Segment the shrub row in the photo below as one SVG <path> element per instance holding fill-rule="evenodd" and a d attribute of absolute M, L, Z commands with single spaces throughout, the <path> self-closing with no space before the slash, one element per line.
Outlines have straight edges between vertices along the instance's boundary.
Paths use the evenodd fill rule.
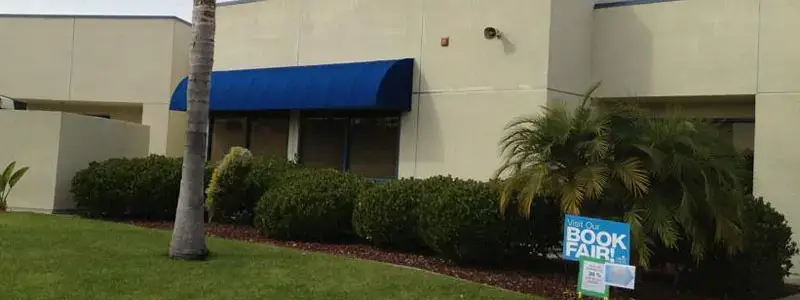
<path fill-rule="evenodd" d="M 181 176 L 182 159 L 156 155 L 141 158 L 115 158 L 100 162 L 93 162 L 87 168 L 76 173 L 72 181 L 71 191 L 79 213 L 89 218 L 116 219 L 164 220 L 173 220 L 178 198 Z M 244 173 L 245 178 L 240 180 L 241 173 L 224 179 L 228 185 L 240 181 L 245 182 L 216 196 L 220 198 L 213 212 L 215 222 L 226 223 L 252 224 L 254 207 L 261 195 L 272 186 L 285 171 L 297 167 L 294 163 L 280 158 L 260 157 L 253 160 L 249 172 Z M 209 185 L 215 166 L 209 163 L 205 172 L 205 186 Z"/>
<path fill-rule="evenodd" d="M 555 201 L 537 199 L 532 210 L 532 219 L 518 218 L 511 207 L 505 216 L 498 212 L 498 187 L 496 183 L 465 180 L 442 176 L 425 179 L 401 179 L 378 184 L 352 174 L 326 169 L 306 169 L 281 158 L 254 158 L 249 170 L 224 179 L 231 188 L 217 191 L 213 213 L 215 222 L 230 222 L 255 225 L 264 234 L 274 239 L 332 242 L 342 242 L 360 239 L 379 247 L 421 253 L 433 253 L 460 263 L 490 265 L 506 261 L 542 257 L 560 248 L 563 215 Z M 693 260 L 686 246 L 676 250 L 656 247 L 652 262 L 682 266 L 679 283 L 688 287 L 705 290 L 713 295 L 726 294 L 734 298 L 753 298 L 778 289 L 791 266 L 791 257 L 798 254 L 798 247 L 791 239 L 791 229 L 783 216 L 763 200 L 750 197 L 747 202 L 745 231 L 746 249 L 732 256 L 720 250 L 712 249 L 699 264 Z M 96 218 L 131 218 L 157 220 L 173 219 L 180 180 L 180 159 L 152 156 L 146 158 L 114 159 L 92 164 L 74 177 L 72 190 L 79 208 L 86 216 Z M 214 169 L 210 165 L 206 172 L 207 183 Z"/>
<path fill-rule="evenodd" d="M 284 184 L 265 193 L 257 208 L 256 226 L 267 236 L 278 239 L 324 242 L 339 242 L 348 241 L 356 235 L 363 240 L 378 247 L 422 253 L 432 252 L 459 263 L 489 265 L 501 263 L 512 254 L 513 245 L 532 245 L 532 231 L 519 222 L 530 222 L 514 218 L 505 218 L 499 213 L 497 201 L 499 193 L 497 184 L 440 176 L 424 179 L 404 179 L 377 184 L 372 184 L 354 175 L 331 170 L 304 170 L 289 174 Z M 558 244 L 549 244 L 542 247 L 554 248 Z M 549 228 L 558 228 L 548 223 Z"/>

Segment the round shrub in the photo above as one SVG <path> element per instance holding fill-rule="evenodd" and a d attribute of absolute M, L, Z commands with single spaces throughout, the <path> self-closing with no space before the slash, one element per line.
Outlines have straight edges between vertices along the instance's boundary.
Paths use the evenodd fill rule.
<path fill-rule="evenodd" d="M 218 209 L 214 212 L 212 221 L 220 223 L 230 223 L 252 225 L 254 220 L 256 205 L 264 193 L 272 187 L 277 185 L 282 180 L 286 173 L 299 168 L 298 164 L 283 157 L 277 156 L 260 156 L 250 158 L 249 169 L 244 176 L 244 168 L 239 168 L 238 175 L 232 176 L 237 179 L 230 182 L 231 188 L 226 190 L 224 194 L 222 203 L 218 205 Z M 210 189 L 211 175 L 215 169 L 213 166 L 206 179 L 207 185 Z M 225 160 L 219 162 L 220 167 Z"/>
<path fill-rule="evenodd" d="M 253 207 L 248 205 L 247 197 L 248 193 L 247 178 L 251 170 L 253 162 L 253 157 L 250 151 L 241 147 L 232 147 L 220 163 L 214 170 L 209 184 L 206 191 L 206 207 L 208 211 L 208 222 L 215 221 L 226 223 L 242 222 L 244 220 L 249 221 L 252 217 Z"/>
<path fill-rule="evenodd" d="M 706 254 L 704 259 L 697 265 L 691 268 L 685 282 L 695 289 L 702 290 L 713 296 L 726 296 L 732 299 L 765 299 L 777 296 L 783 291 L 784 280 L 790 273 L 792 266 L 792 257 L 800 252 L 797 243 L 792 240 L 792 230 L 784 216 L 761 198 L 748 197 L 745 203 L 745 220 L 743 228 L 745 236 L 745 247 L 742 251 L 731 256 L 725 251 L 721 249 L 715 249 Z M 684 261 L 684 265 L 694 265 L 689 261 Z"/>
<path fill-rule="evenodd" d="M 157 155 L 151 155 L 147 157 L 135 158 L 115 158 L 100 162 L 91 162 L 87 168 L 76 173 L 72 181 L 71 189 L 78 212 L 87 217 L 94 218 L 123 219 L 168 220 L 174 219 L 180 185 L 182 159 Z M 205 176 L 207 184 L 212 168 L 207 167 Z"/>
<path fill-rule="evenodd" d="M 424 180 L 414 179 L 400 179 L 377 184 L 361 193 L 356 202 L 353 217 L 353 225 L 357 234 L 362 238 L 376 246 L 408 251 L 418 251 L 425 248 L 424 242 L 420 238 L 417 225 L 418 217 L 418 208 L 424 193 Z"/>
<path fill-rule="evenodd" d="M 419 226 L 420 233 L 427 246 L 443 257 L 450 259 L 458 263 L 473 264 L 494 264 L 503 260 L 508 242 L 507 235 L 507 223 L 503 220 L 499 210 L 499 191 L 496 184 L 480 182 L 471 180 L 461 180 L 450 177 L 437 176 L 425 180 L 425 188 L 420 209 Z"/>
<path fill-rule="evenodd" d="M 284 157 L 276 156 L 266 156 L 264 157 L 255 157 L 253 161 L 251 170 L 246 179 L 248 188 L 248 196 L 246 197 L 247 205 L 252 212 L 258 201 L 266 191 L 280 184 L 288 172 L 301 168 L 296 162 L 288 160 Z M 252 224 L 252 217 L 250 221 L 248 224 Z"/>
<path fill-rule="evenodd" d="M 262 233 L 275 239 L 306 241 L 341 241 L 353 236 L 352 223 L 353 203 L 360 192 L 367 187 L 368 181 L 355 175 L 328 169 L 301 169 L 287 173 L 281 183 L 266 191 L 257 206 L 255 223 Z"/>

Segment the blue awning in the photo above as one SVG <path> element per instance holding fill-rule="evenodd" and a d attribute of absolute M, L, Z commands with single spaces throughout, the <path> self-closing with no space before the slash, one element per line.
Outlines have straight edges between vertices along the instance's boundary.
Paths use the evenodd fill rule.
<path fill-rule="evenodd" d="M 282 67 L 224 71 L 216 71 L 212 73 L 210 104 L 210 111 L 306 110 L 336 110 L 347 109 L 370 110 L 389 110 L 410 111 L 413 81 L 413 59 L 390 60 L 306 66 Z M 179 84 L 173 94 L 170 107 L 171 110 L 187 110 L 187 87 L 188 81 L 185 77 Z"/>

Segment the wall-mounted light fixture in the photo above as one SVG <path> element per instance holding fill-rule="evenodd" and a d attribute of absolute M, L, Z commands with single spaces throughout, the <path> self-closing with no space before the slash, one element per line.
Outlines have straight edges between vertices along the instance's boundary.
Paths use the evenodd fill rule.
<path fill-rule="evenodd" d="M 484 30 L 484 37 L 488 40 L 496 39 L 500 39 L 504 36 L 503 35 L 499 30 L 493 27 L 485 27 Z"/>

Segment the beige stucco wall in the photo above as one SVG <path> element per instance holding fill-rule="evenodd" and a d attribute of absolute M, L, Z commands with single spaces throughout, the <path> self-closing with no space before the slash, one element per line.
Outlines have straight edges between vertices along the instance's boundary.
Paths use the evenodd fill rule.
<path fill-rule="evenodd" d="M 416 138 L 401 140 L 400 175 L 424 177 L 442 174 L 451 174 L 458 177 L 484 179 L 489 178 L 500 165 L 498 143 L 503 134 L 503 129 L 508 122 L 522 114 L 536 114 L 547 102 L 547 93 L 543 91 L 505 91 L 503 92 L 486 92 L 442 94 L 438 95 L 422 94 L 418 101 Z M 413 158 L 403 156 L 413 154 Z"/>
<path fill-rule="evenodd" d="M 41 18 L 1 17 L 0 22 L 0 40 L 4 41 L 5 47 L 0 48 L 0 79 L 0 93 L 17 98 L 40 99 L 58 99 L 69 100 L 71 71 L 73 54 L 72 45 L 75 19 L 69 18 Z"/>
<path fill-rule="evenodd" d="M 757 96 L 756 106 L 755 147 L 754 176 L 754 194 L 762 196 L 787 217 L 789 224 L 794 230 L 794 241 L 800 240 L 800 207 L 797 203 L 800 198 L 800 188 L 798 184 L 800 180 L 800 151 L 798 151 L 797 129 L 800 124 L 798 117 L 800 113 L 800 92 L 793 93 L 781 93 L 761 94 Z M 798 273 L 799 258 L 795 256 L 793 272 Z"/>
<path fill-rule="evenodd" d="M 759 50 L 758 89 L 760 93 L 800 92 L 800 43 L 796 39 L 800 22 L 800 1 L 788 0 L 762 0 L 759 7 L 760 13 Z"/>
<path fill-rule="evenodd" d="M 171 95 L 178 81 L 187 74 L 190 26 L 174 18 L 35 16 L 0 16 L 0 38 L 3 42 L 0 53 L 0 93 L 20 99 L 37 101 L 30 109 L 54 110 L 63 102 L 83 105 L 95 103 L 104 105 L 111 103 L 139 106 L 139 116 L 129 115 L 117 115 L 123 120 L 141 122 L 153 128 L 150 144 L 152 153 L 166 153 L 168 144 L 169 113 L 168 106 Z"/>
<path fill-rule="evenodd" d="M 147 103 L 163 103 L 171 94 L 170 84 L 174 20 L 99 19 L 75 18 L 73 25 L 73 41 L 71 45 L 72 56 L 71 77 L 67 78 L 70 82 L 69 100 Z M 60 47 L 70 47 L 69 43 Z"/>
<path fill-rule="evenodd" d="M 794 241 L 800 241 L 800 206 L 796 204 L 800 196 L 800 187 L 797 183 L 800 178 L 800 154 L 796 131 L 800 123 L 800 56 L 800 45 L 797 41 L 797 32 L 796 28 L 800 28 L 800 1 L 786 0 L 762 0 L 760 4 L 761 20 L 758 83 L 759 93 L 756 98 L 755 154 L 755 193 L 764 197 L 786 216 L 794 231 Z M 800 256 L 794 259 L 794 273 L 800 273 Z"/>
<path fill-rule="evenodd" d="M 551 1 L 551 17 L 549 46 L 548 79 L 548 86 L 550 90 L 563 93 L 582 94 L 591 86 L 591 46 L 594 6 L 592 1 Z"/>
<path fill-rule="evenodd" d="M 758 74 L 759 32 L 759 20 L 768 20 L 771 15 L 762 15 L 759 19 L 759 5 L 778 5 L 772 0 L 690 0 L 599 9 L 594 10 L 592 46 L 592 78 L 604 81 L 599 95 L 608 97 L 755 94 Z M 777 62 L 783 58 L 773 58 Z"/>
<path fill-rule="evenodd" d="M 88 117 L 80 115 L 65 113 L 60 113 L 61 123 L 58 150 L 58 158 L 53 209 L 58 211 L 65 210 L 70 210 L 75 208 L 70 192 L 71 182 L 75 173 L 87 167 L 90 162 L 120 157 L 139 157 L 148 155 L 150 130 L 147 126 L 128 122 Z"/>
<path fill-rule="evenodd" d="M 172 91 L 171 80 L 175 27 L 189 27 L 182 22 L 172 19 L 132 18 L 38 17 L 30 16 L 0 16 L 0 37 L 4 42 L 0 58 L 3 67 L 0 71 L 0 91 L 15 98 L 28 99 L 139 103 L 167 103 Z"/>
<path fill-rule="evenodd" d="M 413 109 L 402 117 L 399 175 L 421 177 L 448 173 L 462 177 L 487 179 L 499 165 L 498 145 L 504 125 L 518 115 L 536 113 L 552 99 L 570 100 L 588 87 L 591 2 L 582 0 L 481 0 L 473 1 L 451 0 L 358 0 L 300 1 L 273 0 L 219 6 L 215 68 L 222 70 L 403 58 L 410 57 L 416 60 Z M 487 25 L 499 29 L 505 36 L 499 40 L 485 40 L 483 30 Z M 449 48 L 440 46 L 441 38 L 450 38 Z M 557 69 L 550 76 L 547 71 Z"/>
<path fill-rule="evenodd" d="M 185 149 L 187 123 L 188 117 L 186 113 L 181 111 L 170 111 L 169 116 L 169 127 L 167 141 L 167 148 L 166 155 L 176 157 L 182 157 Z"/>
<path fill-rule="evenodd" d="M 52 212 L 54 202 L 57 173 L 58 155 L 58 147 L 60 136 L 61 118 L 60 113 L 54 112 L 12 111 L 0 110 L 0 128 L 15 128 L 19 130 L 2 130 L 3 145 L 0 149 L 0 168 L 4 168 L 10 161 L 16 161 L 18 167 L 26 166 L 30 168 L 27 174 L 22 178 L 11 192 L 8 205 L 10 210 L 27 210 L 45 212 Z"/>
<path fill-rule="evenodd" d="M 51 212 L 75 209 L 69 191 L 74 173 L 88 166 L 91 161 L 99 161 L 114 157 L 145 156 L 148 152 L 149 130 L 147 126 L 126 122 L 59 112 L 33 111 L 0 111 L 0 128 L 21 128 L 21 130 L 3 130 L 3 142 L 14 147 L 0 147 L 0 164 L 4 166 L 11 161 L 17 161 L 18 165 L 31 167 L 29 173 L 25 175 L 12 192 L 9 198 L 9 209 L 22 211 Z"/>

